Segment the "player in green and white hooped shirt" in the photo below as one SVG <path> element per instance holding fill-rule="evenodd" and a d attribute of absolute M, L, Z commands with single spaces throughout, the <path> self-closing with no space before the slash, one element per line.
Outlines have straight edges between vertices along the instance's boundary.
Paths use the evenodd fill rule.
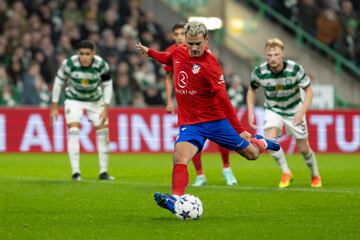
<path fill-rule="evenodd" d="M 285 126 L 287 133 L 294 136 L 296 140 L 297 146 L 311 172 L 311 187 L 321 187 L 321 180 L 318 169 L 315 155 L 310 146 L 308 140 L 308 133 L 306 121 L 306 113 L 312 101 L 313 93 L 310 81 L 302 66 L 291 60 L 284 60 L 284 43 L 280 40 L 276 38 L 267 40 L 265 47 L 265 53 L 266 61 L 254 69 L 251 76 L 251 86 L 248 91 L 247 95 L 248 113 L 249 124 L 255 129 L 254 119 L 255 90 L 260 86 L 264 87 L 265 99 L 264 108 L 265 106 L 265 136 L 271 138 L 278 138 L 282 133 L 283 126 Z M 278 163 L 283 173 L 279 186 L 281 189 L 289 186 L 292 179 L 292 174 L 287 164 L 284 152 L 281 148 L 279 151 L 270 153 Z M 300 93 L 300 87 L 305 91 L 305 98 L 302 103 Z"/>
<path fill-rule="evenodd" d="M 115 179 L 108 174 L 109 145 L 108 122 L 108 107 L 111 101 L 113 92 L 112 81 L 109 71 L 109 65 L 101 57 L 96 55 L 94 43 L 87 40 L 81 41 L 77 49 L 77 55 L 74 55 L 63 62 L 57 73 L 53 87 L 51 110 L 50 114 L 52 118 L 58 116 L 58 102 L 61 91 L 65 85 L 65 97 L 64 108 L 66 121 L 68 129 L 68 150 L 72 171 L 72 180 L 81 180 L 80 173 L 79 159 L 80 147 L 79 138 L 80 118 L 86 112 L 87 116 L 96 128 L 96 135 L 100 166 L 100 171 L 99 180 L 110 180 Z"/>

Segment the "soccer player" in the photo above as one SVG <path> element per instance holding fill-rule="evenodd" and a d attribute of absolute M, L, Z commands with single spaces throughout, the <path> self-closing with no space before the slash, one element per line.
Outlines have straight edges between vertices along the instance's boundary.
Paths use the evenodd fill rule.
<path fill-rule="evenodd" d="M 70 160 L 72 171 L 72 178 L 75 182 L 81 180 L 80 172 L 79 159 L 80 148 L 79 137 L 80 117 L 86 112 L 89 119 L 95 127 L 96 131 L 97 144 L 100 166 L 100 171 L 99 180 L 113 180 L 114 178 L 108 174 L 109 145 L 108 116 L 108 107 L 111 101 L 113 91 L 112 80 L 110 75 L 108 63 L 98 55 L 96 55 L 95 46 L 91 41 L 83 40 L 78 46 L 77 53 L 63 62 L 56 75 L 52 93 L 52 101 L 50 113 L 52 119 L 58 115 L 58 103 L 61 90 L 65 85 L 65 96 L 64 109 L 66 121 L 68 129 L 68 153 Z"/>
<path fill-rule="evenodd" d="M 174 106 L 172 97 L 173 89 L 173 64 L 169 64 L 164 66 L 165 74 L 165 88 L 167 101 L 166 102 L 166 111 L 170 113 L 174 113 Z M 230 165 L 229 155 L 229 150 L 218 145 L 218 148 L 222 159 L 223 165 L 223 169 L 222 174 L 226 181 L 227 185 L 237 185 L 237 180 L 233 174 Z M 180 22 L 175 24 L 172 28 L 172 38 L 174 42 L 171 46 L 166 49 L 166 52 L 172 53 L 174 49 L 180 45 L 185 43 L 185 31 L 184 27 L 186 23 Z M 207 181 L 204 173 L 202 167 L 201 156 L 201 152 L 192 157 L 192 161 L 197 175 L 194 182 L 191 186 L 197 187 L 206 185 Z"/>
<path fill-rule="evenodd" d="M 165 208 L 174 213 L 174 204 L 178 197 L 184 194 L 189 180 L 188 170 L 187 165 L 194 155 L 202 150 L 205 142 L 208 139 L 230 150 L 235 151 L 249 160 L 254 160 L 258 158 L 261 152 L 267 149 L 277 151 L 280 147 L 279 143 L 275 140 L 264 138 L 258 135 L 253 137 L 243 128 L 227 95 L 223 74 L 220 65 L 216 59 L 205 47 L 208 42 L 208 35 L 206 27 L 202 22 L 194 21 L 185 24 L 185 39 L 186 45 L 178 46 L 172 53 L 166 52 L 159 52 L 142 45 L 141 42 L 135 46 L 142 54 L 147 55 L 164 64 L 173 64 L 174 70 L 174 82 L 175 94 L 178 106 L 178 120 L 180 128 L 178 136 L 175 143 L 173 157 L 172 188 L 172 194 L 168 195 L 159 193 L 154 193 L 154 199 L 159 206 Z"/>
<path fill-rule="evenodd" d="M 284 59 L 284 43 L 280 40 L 276 38 L 267 40 L 265 47 L 265 54 L 266 62 L 254 68 L 251 77 L 251 86 L 248 91 L 247 95 L 248 113 L 249 124 L 255 128 L 254 119 L 255 90 L 260 86 L 264 86 L 265 100 L 264 106 L 265 108 L 265 136 L 271 138 L 278 138 L 282 133 L 283 126 L 285 126 L 287 133 L 295 137 L 298 149 L 311 172 L 311 187 L 321 187 L 322 185 L 315 155 L 310 146 L 308 140 L 308 132 L 306 120 L 306 113 L 311 103 L 313 95 L 310 79 L 306 74 L 302 66 L 293 61 Z M 279 185 L 280 188 L 285 188 L 289 186 L 292 180 L 293 176 L 288 166 L 284 152 L 281 147 L 280 150 L 275 152 L 270 151 L 271 156 L 276 160 L 282 171 L 282 176 Z M 303 103 L 300 95 L 301 88 L 305 93 L 305 98 Z"/>

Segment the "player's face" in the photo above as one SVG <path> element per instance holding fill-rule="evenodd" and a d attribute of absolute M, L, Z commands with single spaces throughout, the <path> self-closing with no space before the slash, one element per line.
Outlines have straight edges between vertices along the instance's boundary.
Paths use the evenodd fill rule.
<path fill-rule="evenodd" d="M 185 29 L 183 28 L 178 28 L 174 30 L 172 34 L 172 37 L 176 44 L 180 44 L 185 42 Z"/>
<path fill-rule="evenodd" d="M 191 36 L 188 34 L 186 34 L 185 37 L 185 41 L 188 48 L 189 54 L 192 57 L 199 57 L 203 54 L 205 50 L 205 46 L 207 45 L 208 38 L 203 36 L 202 34 L 199 34 L 195 36 Z"/>
<path fill-rule="evenodd" d="M 94 51 L 90 49 L 84 48 L 80 48 L 78 51 L 78 53 L 80 61 L 81 66 L 85 67 L 89 67 L 92 63 L 94 55 L 95 55 L 95 51 Z"/>
<path fill-rule="evenodd" d="M 269 47 L 265 49 L 265 55 L 267 62 L 269 65 L 271 69 L 279 71 L 281 70 L 283 65 L 284 51 L 279 47 Z"/>

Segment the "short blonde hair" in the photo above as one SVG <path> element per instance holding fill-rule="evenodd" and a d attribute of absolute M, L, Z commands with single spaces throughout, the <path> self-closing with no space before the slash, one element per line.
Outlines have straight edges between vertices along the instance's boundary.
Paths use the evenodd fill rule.
<path fill-rule="evenodd" d="M 278 47 L 282 49 L 283 51 L 285 47 L 284 48 L 284 43 L 278 38 L 271 38 L 273 39 L 269 39 L 266 41 L 265 48 L 265 49 L 269 48 Z"/>
<path fill-rule="evenodd" d="M 193 37 L 199 34 L 202 34 L 204 38 L 205 37 L 207 36 L 208 32 L 206 27 L 205 24 L 199 21 L 192 21 L 187 23 L 184 28 L 185 28 L 185 34 L 188 34 Z"/>

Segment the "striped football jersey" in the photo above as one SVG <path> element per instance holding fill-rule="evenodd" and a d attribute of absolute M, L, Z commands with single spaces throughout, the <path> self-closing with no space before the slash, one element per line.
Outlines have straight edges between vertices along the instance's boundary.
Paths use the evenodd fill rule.
<path fill-rule="evenodd" d="M 93 63 L 88 67 L 82 67 L 78 55 L 73 55 L 73 56 L 63 61 L 63 62 L 57 73 L 56 77 L 58 78 L 66 84 L 65 91 L 65 95 L 66 99 L 70 99 L 74 100 L 92 102 L 97 101 L 102 98 L 102 94 L 101 83 L 105 81 L 110 81 L 111 79 L 109 71 L 109 65 L 104 59 L 97 55 L 95 55 L 93 59 Z"/>
<path fill-rule="evenodd" d="M 290 60 L 284 60 L 284 66 L 283 71 L 276 73 L 271 72 L 268 64 L 265 62 L 260 65 L 255 67 L 251 75 L 251 86 L 254 90 L 260 86 L 264 87 L 265 97 L 264 107 L 281 115 L 286 116 L 294 116 L 300 108 L 302 104 L 302 101 L 300 93 L 300 88 L 306 89 L 310 84 L 310 79 L 306 74 L 302 66 L 295 62 Z"/>

